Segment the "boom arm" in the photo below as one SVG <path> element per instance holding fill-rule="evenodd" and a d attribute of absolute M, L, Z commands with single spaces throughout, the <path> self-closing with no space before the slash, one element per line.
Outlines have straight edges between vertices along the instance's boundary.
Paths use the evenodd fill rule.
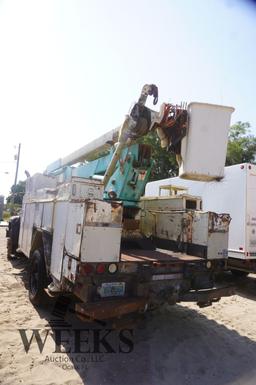
<path fill-rule="evenodd" d="M 138 100 L 126 116 L 122 126 L 108 132 L 99 138 L 84 146 L 78 150 L 63 158 L 56 161 L 48 166 L 45 173 L 50 174 L 79 162 L 86 161 L 92 161 L 101 157 L 105 153 L 110 151 L 111 147 L 115 144 L 115 150 L 103 178 L 103 182 L 106 187 L 124 148 L 136 142 L 137 139 L 145 135 L 151 130 L 156 129 L 161 141 L 162 147 L 169 148 L 173 150 L 172 146 L 177 144 L 185 134 L 186 130 L 187 113 L 185 109 L 180 107 L 167 104 L 162 105 L 159 112 L 154 111 L 145 106 L 148 96 L 153 96 L 153 104 L 155 105 L 158 101 L 158 88 L 153 84 L 149 85 L 144 85 Z M 182 115 L 183 119 L 180 119 Z"/>
<path fill-rule="evenodd" d="M 115 169 L 117 163 L 120 158 L 121 153 L 125 146 L 130 145 L 134 139 L 138 138 L 144 134 L 144 127 L 146 128 L 146 132 L 148 132 L 148 128 L 143 120 L 143 116 L 142 114 L 145 109 L 145 105 L 148 95 L 153 95 L 154 99 L 153 103 L 156 104 L 158 100 L 158 90 L 156 86 L 152 84 L 153 85 L 145 85 L 142 90 L 141 94 L 138 101 L 133 108 L 130 114 L 126 115 L 125 119 L 120 129 L 118 142 L 117 142 L 115 151 L 112 158 L 110 163 L 106 171 L 104 176 L 103 181 L 104 186 L 106 186 Z M 143 129 L 141 133 L 141 125 Z"/>

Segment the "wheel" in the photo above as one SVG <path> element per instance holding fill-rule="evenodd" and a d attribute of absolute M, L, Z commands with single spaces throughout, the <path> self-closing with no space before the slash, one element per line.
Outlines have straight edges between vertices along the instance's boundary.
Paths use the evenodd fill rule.
<path fill-rule="evenodd" d="M 11 259 L 11 257 L 13 254 L 13 249 L 12 240 L 13 239 L 9 238 L 7 240 L 7 259 Z"/>
<path fill-rule="evenodd" d="M 16 252 L 17 247 L 18 249 L 18 243 L 20 224 L 20 218 L 18 217 L 12 217 L 10 220 L 7 235 L 8 235 L 7 240 L 7 258 L 10 259 Z"/>
<path fill-rule="evenodd" d="M 46 294 L 44 290 L 46 286 L 46 274 L 45 263 L 43 254 L 42 250 L 37 249 L 33 252 L 30 263 L 29 276 L 29 298 L 32 304 L 40 306 L 45 302 Z"/>
<path fill-rule="evenodd" d="M 231 269 L 232 274 L 236 277 L 239 278 L 237 277 L 243 278 L 241 277 L 246 277 L 249 273 L 249 272 L 238 270 L 233 270 Z"/>

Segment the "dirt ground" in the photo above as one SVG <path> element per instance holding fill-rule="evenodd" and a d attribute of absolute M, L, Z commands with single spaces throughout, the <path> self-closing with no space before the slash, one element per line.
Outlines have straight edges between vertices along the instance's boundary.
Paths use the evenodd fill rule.
<path fill-rule="evenodd" d="M 146 315 L 136 328 L 126 326 L 126 330 L 107 330 L 107 325 L 86 324 L 81 322 L 68 310 L 64 321 L 65 307 L 60 307 L 53 303 L 45 310 L 35 309 L 28 300 L 26 285 L 26 258 L 18 258 L 8 261 L 6 257 L 5 229 L 0 228 L 0 270 L 1 274 L 0 285 L 1 310 L 0 317 L 0 384 L 5 385 L 65 384 L 70 385 L 81 384 L 98 385 L 102 384 L 123 385 L 151 384 L 196 385 L 256 385 L 256 279 L 253 275 L 238 283 L 237 295 L 222 300 L 211 307 L 200 309 L 195 304 L 186 304 L 167 307 Z M 29 343 L 33 330 L 39 333 L 42 343 L 40 352 L 34 335 L 26 354 L 24 346 Z M 62 349 L 71 350 L 65 353 L 56 351 L 55 342 L 60 334 L 59 329 L 62 334 Z M 98 346 L 95 342 L 99 333 L 108 334 L 106 339 L 109 346 L 102 344 Z M 81 354 L 75 344 L 75 333 L 79 333 L 85 343 L 80 346 Z M 231 280 L 229 274 L 226 279 Z"/>

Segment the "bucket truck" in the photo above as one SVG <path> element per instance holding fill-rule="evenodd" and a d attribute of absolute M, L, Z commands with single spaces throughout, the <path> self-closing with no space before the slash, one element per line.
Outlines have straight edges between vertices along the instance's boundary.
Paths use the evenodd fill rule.
<path fill-rule="evenodd" d="M 183 177 L 207 180 L 221 178 L 224 166 L 227 138 L 227 130 L 220 118 L 220 107 L 226 127 L 232 111 L 231 108 L 204 104 L 184 105 L 162 104 L 158 112 L 146 107 L 147 96 L 152 96 L 154 106 L 158 99 L 158 88 L 154 85 L 145 85 L 137 101 L 126 116 L 121 127 L 108 132 L 75 152 L 49 165 L 43 174 L 37 174 L 27 179 L 20 220 L 18 240 L 10 237 L 9 242 L 18 245 L 18 250 L 30 259 L 29 282 L 29 298 L 34 305 L 40 305 L 45 294 L 53 296 L 70 295 L 74 298 L 77 313 L 86 319 L 105 319 L 119 317 L 129 313 L 141 312 L 166 302 L 173 304 L 180 301 L 195 301 L 201 306 L 207 306 L 221 297 L 234 293 L 231 287 L 216 287 L 214 281 L 214 263 L 216 259 L 220 265 L 225 263 L 229 217 L 219 218 L 210 226 L 208 222 L 210 215 L 206 214 L 207 220 L 201 220 L 197 230 L 206 232 L 206 238 L 212 236 L 211 252 L 204 255 L 198 254 L 195 246 L 192 253 L 181 252 L 177 246 L 184 234 L 184 224 L 189 234 L 189 198 L 185 204 L 178 200 L 170 218 L 170 207 L 163 207 L 161 213 L 167 216 L 176 235 L 168 234 L 174 248 L 157 249 L 152 237 L 152 221 L 148 222 L 151 231 L 147 227 L 147 220 L 152 214 L 151 209 L 141 199 L 153 165 L 150 146 L 140 143 L 139 139 L 155 130 L 164 149 L 175 152 Z M 220 142 L 212 149 L 212 132 L 207 132 L 208 119 L 215 119 L 215 134 L 221 131 Z M 204 148 L 204 158 L 200 159 L 197 139 Z M 209 245 L 205 239 L 205 249 Z M 201 133 L 196 130 L 204 127 Z M 159 215 L 159 222 L 164 219 Z M 217 232 L 219 237 L 213 238 Z"/>

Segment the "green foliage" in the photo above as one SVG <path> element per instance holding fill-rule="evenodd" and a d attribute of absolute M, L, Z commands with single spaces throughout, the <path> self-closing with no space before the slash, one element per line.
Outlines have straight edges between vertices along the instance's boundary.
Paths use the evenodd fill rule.
<path fill-rule="evenodd" d="M 239 121 L 231 127 L 229 134 L 229 139 L 227 151 L 226 164 L 227 166 L 230 165 L 242 163 L 256 163 L 256 137 L 250 134 L 250 124 L 247 122 L 243 122 Z"/>
<path fill-rule="evenodd" d="M 8 221 L 9 220 L 11 216 L 11 212 L 10 212 L 6 210 L 3 212 L 3 219 L 4 221 Z"/>
<path fill-rule="evenodd" d="M 6 200 L 9 205 L 11 203 L 15 204 L 20 205 L 22 204 L 22 200 L 25 192 L 25 186 L 26 182 L 24 181 L 19 181 L 19 183 L 11 187 L 11 192 L 9 196 L 8 196 Z"/>
<path fill-rule="evenodd" d="M 8 220 L 11 216 L 16 215 L 18 215 L 20 213 L 22 205 L 21 204 L 7 203 L 6 205 L 6 209 L 5 209 L 3 214 L 4 220 Z"/>
<path fill-rule="evenodd" d="M 178 163 L 177 165 L 175 154 L 169 152 L 165 149 L 161 148 L 160 141 L 156 133 L 157 132 L 152 132 L 142 138 L 141 142 L 145 144 L 151 145 L 152 149 L 152 158 L 154 159 L 154 163 L 150 178 L 150 181 L 162 179 L 178 175 Z"/>

